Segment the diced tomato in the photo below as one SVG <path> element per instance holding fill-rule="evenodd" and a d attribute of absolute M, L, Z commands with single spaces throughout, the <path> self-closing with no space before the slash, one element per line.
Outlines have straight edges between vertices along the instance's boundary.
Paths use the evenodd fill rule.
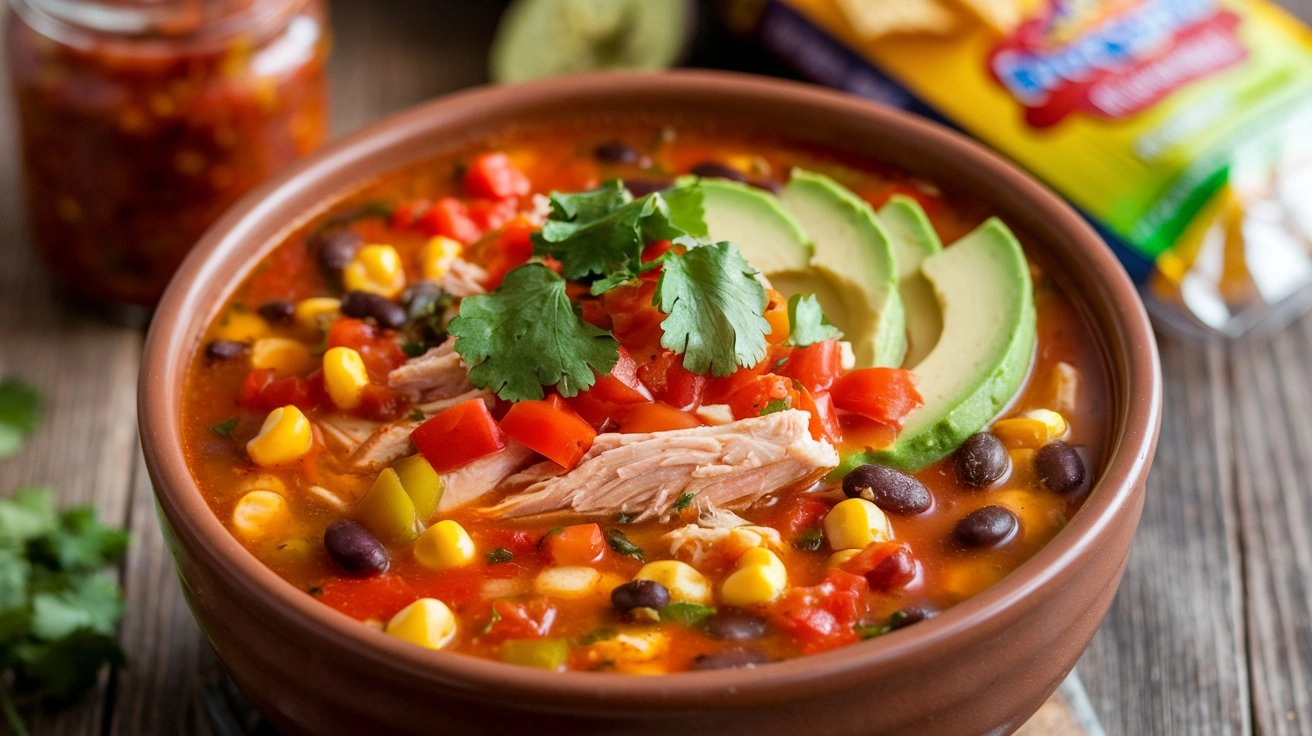
<path fill-rule="evenodd" d="M 486 640 L 494 642 L 509 639 L 543 638 L 549 635 L 557 617 L 557 608 L 548 598 L 536 597 L 521 601 L 505 599 L 494 601 L 491 607 L 491 619 L 486 632 L 481 636 Z"/>
<path fill-rule="evenodd" d="M 829 339 L 808 346 L 794 349 L 789 355 L 786 362 L 775 372 L 795 379 L 810 392 L 815 393 L 828 391 L 841 371 L 841 349 L 837 339 Z"/>
<path fill-rule="evenodd" d="M 831 391 L 834 405 L 839 409 L 859 414 L 882 424 L 899 427 L 909 413 L 923 404 L 923 400 L 915 388 L 916 377 L 909 370 L 876 367 L 853 370 L 840 377 L 835 383 Z"/>
<path fill-rule="evenodd" d="M 306 412 L 319 405 L 323 397 L 321 377 L 317 384 L 307 377 L 295 376 L 276 377 L 276 372 L 271 369 L 253 369 L 246 375 L 239 393 L 239 404 L 245 408 L 261 411 L 270 411 L 279 407 L 292 404 Z M 317 370 L 313 376 L 320 375 Z"/>
<path fill-rule="evenodd" d="M 505 434 L 563 467 L 569 469 L 575 466 L 591 446 L 597 433 L 588 423 L 576 413 L 558 396 L 553 395 L 544 400 L 531 400 L 514 403 L 499 422 Z"/>
<path fill-rule="evenodd" d="M 526 220 L 515 220 L 504 226 L 493 238 L 484 257 L 487 275 L 483 285 L 490 290 L 498 287 L 508 271 L 527 262 L 533 254 L 531 235 L 537 228 Z"/>
<path fill-rule="evenodd" d="M 866 611 L 864 600 L 868 587 L 864 577 L 832 568 L 826 574 L 824 581 L 814 586 L 792 588 L 771 606 L 769 613 L 772 620 L 779 629 L 791 635 L 797 640 L 804 652 L 811 653 L 827 650 L 857 640 L 854 624 Z"/>
<path fill-rule="evenodd" d="M 393 333 L 361 320 L 346 318 L 340 318 L 334 322 L 328 333 L 327 340 L 327 347 L 348 347 L 357 351 L 361 356 L 371 381 L 381 384 L 385 383 L 388 373 L 405 362 L 407 358 L 404 352 Z"/>
<path fill-rule="evenodd" d="M 791 540 L 803 532 L 819 527 L 831 507 L 830 504 L 812 494 L 806 493 L 797 493 L 784 498 L 770 510 L 766 524 L 779 530 L 786 540 Z"/>
<path fill-rule="evenodd" d="M 701 405 L 708 380 L 707 376 L 693 373 L 685 368 L 682 363 L 682 357 L 669 350 L 663 350 L 654 360 L 638 367 L 637 375 L 644 385 L 648 387 L 653 397 L 679 409 L 686 410 L 694 409 Z"/>
<path fill-rule="evenodd" d="M 655 260 L 663 255 L 671 249 L 673 243 L 669 240 L 658 240 L 645 245 L 640 256 L 640 260 L 645 263 Z"/>
<path fill-rule="evenodd" d="M 399 418 L 406 413 L 410 406 L 409 402 L 396 391 L 387 386 L 372 383 L 365 386 L 362 391 L 361 402 L 354 412 L 361 416 L 379 421 L 391 421 Z"/>
<path fill-rule="evenodd" d="M 655 292 L 655 282 L 642 281 L 638 283 L 619 287 L 606 292 L 601 298 L 602 304 L 611 317 L 613 333 L 617 339 L 640 364 L 655 357 L 664 349 L 659 345 L 663 333 L 661 325 L 666 316 L 653 306 L 652 300 Z"/>
<path fill-rule="evenodd" d="M 531 185 L 527 177 L 515 167 L 506 154 L 502 152 L 491 152 L 477 155 L 469 164 L 462 181 L 465 192 L 472 197 L 482 197 L 502 199 L 527 195 L 531 189 Z"/>
<path fill-rule="evenodd" d="M 601 560 L 606 550 L 606 543 L 600 526 L 594 523 L 567 526 L 546 536 L 543 541 L 546 551 L 552 562 L 561 566 L 580 565 L 591 565 Z"/>
<path fill-rule="evenodd" d="M 791 379 L 777 374 L 770 373 L 754 377 L 751 382 L 734 391 L 727 399 L 735 419 L 751 418 L 760 416 L 778 402 L 783 402 L 784 408 L 799 408 L 800 396 Z"/>
<path fill-rule="evenodd" d="M 619 411 L 622 405 L 598 399 L 589 389 L 565 400 L 567 404 L 594 429 L 601 431 L 605 425 L 618 421 Z"/>
<path fill-rule="evenodd" d="M 692 428 L 702 426 L 701 420 L 692 413 L 678 409 L 661 402 L 650 402 L 625 405 L 617 407 L 616 412 L 620 430 L 624 433 L 642 433 Z"/>
<path fill-rule="evenodd" d="M 727 403 L 728 397 L 741 388 L 754 382 L 756 378 L 769 372 L 776 362 L 773 356 L 768 356 L 755 366 L 742 368 L 728 376 L 714 376 L 709 379 L 703 398 L 704 403 L 712 404 Z"/>
<path fill-rule="evenodd" d="M 518 576 L 518 569 L 509 565 L 471 565 L 435 571 L 417 567 L 407 573 L 410 585 L 418 597 L 429 597 L 441 600 L 458 613 L 473 610 L 482 600 L 482 588 L 487 579 Z"/>
<path fill-rule="evenodd" d="M 447 472 L 504 448 L 506 444 L 505 434 L 492 416 L 485 402 L 480 399 L 471 399 L 443 411 L 424 422 L 411 433 L 411 440 L 417 450 L 424 456 L 437 472 Z"/>
<path fill-rule="evenodd" d="M 441 197 L 419 219 L 416 223 L 420 229 L 430 236 L 440 235 L 452 238 L 468 245 L 482 237 L 483 232 L 471 218 L 467 205 L 461 200 L 451 197 Z"/>
<path fill-rule="evenodd" d="M 499 547 L 506 549 L 514 555 L 517 560 L 522 556 L 531 554 L 537 551 L 539 540 L 538 536 L 528 530 L 508 528 L 495 527 L 482 531 L 480 541 L 490 550 Z"/>
<path fill-rule="evenodd" d="M 799 392 L 797 408 L 804 410 L 811 414 L 809 429 L 814 439 L 825 441 L 835 444 L 841 442 L 843 436 L 842 428 L 830 395 L 826 392 L 812 394 L 803 388 Z"/>
<path fill-rule="evenodd" d="M 638 377 L 638 366 L 626 350 L 620 346 L 618 359 L 608 375 L 597 375 L 596 383 L 586 391 L 598 400 L 618 404 L 628 404 L 653 400 L 651 393 Z"/>
<path fill-rule="evenodd" d="M 336 577 L 326 582 L 318 594 L 319 599 L 329 606 L 360 621 L 372 619 L 385 621 L 420 596 L 398 575 L 384 574 L 366 578 Z"/>
<path fill-rule="evenodd" d="M 394 229 L 406 229 L 415 226 L 421 216 L 430 208 L 431 204 L 427 199 L 414 199 L 404 201 L 398 204 L 393 211 L 390 223 Z"/>
<path fill-rule="evenodd" d="M 514 219 L 518 213 L 518 208 L 514 200 L 499 199 L 476 199 L 466 204 L 470 220 L 484 232 L 490 232 L 502 227 Z"/>

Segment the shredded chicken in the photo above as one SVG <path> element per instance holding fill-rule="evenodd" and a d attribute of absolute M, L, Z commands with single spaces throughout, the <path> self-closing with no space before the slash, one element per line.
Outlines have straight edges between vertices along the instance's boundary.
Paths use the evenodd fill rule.
<path fill-rule="evenodd" d="M 496 489 L 503 480 L 540 458 L 534 451 L 513 440 L 509 440 L 506 447 L 490 455 L 482 457 L 443 475 L 444 489 L 438 508 L 439 513 L 478 501 Z"/>
<path fill-rule="evenodd" d="M 460 298 L 481 294 L 487 292 L 483 285 L 487 277 L 487 272 L 482 268 L 461 258 L 456 258 L 441 277 L 438 282 L 442 289 L 450 295 Z"/>
<path fill-rule="evenodd" d="M 431 348 L 423 354 L 408 361 L 390 372 L 388 376 L 388 385 L 410 400 L 418 404 L 449 398 L 473 390 L 474 386 L 468 381 L 468 369 L 454 348 L 454 338 L 449 338 L 439 346 Z"/>
<path fill-rule="evenodd" d="M 798 410 L 788 410 L 724 425 L 651 433 L 597 435 L 592 447 L 576 468 L 562 475 L 550 475 L 550 464 L 540 464 L 506 480 L 506 487 L 522 488 L 486 511 L 493 517 L 511 518 L 563 512 L 590 517 L 603 517 L 626 513 L 638 521 L 664 514 L 682 494 L 691 493 L 696 508 L 745 508 L 776 490 L 813 481 L 839 462 L 833 445 L 811 438 L 808 413 Z"/>
<path fill-rule="evenodd" d="M 777 551 L 783 548 L 780 532 L 770 527 L 754 525 L 730 511 L 710 506 L 700 512 L 696 523 L 682 526 L 667 533 L 661 537 L 669 544 L 672 555 L 697 567 L 702 567 L 712 557 L 721 556 L 730 561 L 735 560 L 748 550 L 757 547 L 766 547 Z"/>

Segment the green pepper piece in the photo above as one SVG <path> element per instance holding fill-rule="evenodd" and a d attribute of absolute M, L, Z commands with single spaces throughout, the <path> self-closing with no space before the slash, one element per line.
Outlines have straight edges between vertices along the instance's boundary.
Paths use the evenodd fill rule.
<path fill-rule="evenodd" d="M 564 639 L 508 639 L 501 644 L 500 657 L 505 662 L 555 671 L 563 670 L 569 655 L 569 642 Z"/>
<path fill-rule="evenodd" d="M 397 461 L 392 467 L 396 472 L 405 491 L 412 500 L 417 518 L 421 525 L 427 525 L 434 516 L 444 491 L 444 484 L 442 478 L 422 455 L 417 454 Z"/>
<path fill-rule="evenodd" d="M 355 518 L 382 542 L 390 544 L 404 543 L 415 539 L 423 528 L 416 514 L 415 504 L 407 493 L 397 472 L 391 468 L 384 468 L 355 509 Z"/>

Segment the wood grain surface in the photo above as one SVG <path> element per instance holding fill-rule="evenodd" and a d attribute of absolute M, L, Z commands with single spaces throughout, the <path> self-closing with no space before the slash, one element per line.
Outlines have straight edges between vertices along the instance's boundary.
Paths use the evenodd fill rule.
<path fill-rule="evenodd" d="M 1166 388 L 1165 420 L 1142 523 L 1123 583 L 1109 616 L 1078 667 L 1090 699 L 1108 734 L 1312 734 L 1312 367 L 1312 318 L 1304 318 L 1271 339 L 1210 346 L 1160 339 Z M 187 610 L 155 521 L 155 508 L 136 438 L 135 396 L 142 337 L 140 329 L 114 326 L 65 306 L 29 253 L 8 95 L 0 95 L 0 337 L 0 376 L 17 376 L 39 387 L 48 405 L 45 424 L 19 457 L 0 463 L 0 495 L 29 484 L 55 487 L 63 504 L 93 502 L 107 518 L 133 530 L 134 542 L 119 572 L 129 600 L 121 634 L 131 666 L 103 677 L 96 691 L 68 710 L 30 719 L 34 735 L 242 734 L 260 728 L 241 706 Z M 332 7 L 336 39 L 332 63 L 334 126 L 338 134 L 423 99 L 483 81 L 485 45 L 502 2 L 339 1 Z M 700 44 L 693 63 L 778 72 L 778 67 L 731 39 Z M 1312 0 L 1287 0 L 1286 6 L 1312 21 Z"/>

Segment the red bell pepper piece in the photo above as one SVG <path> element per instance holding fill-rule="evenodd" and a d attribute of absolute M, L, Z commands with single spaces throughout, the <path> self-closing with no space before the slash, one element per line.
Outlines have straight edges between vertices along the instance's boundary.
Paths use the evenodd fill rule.
<path fill-rule="evenodd" d="M 682 364 L 682 357 L 667 349 L 660 352 L 655 359 L 637 368 L 637 376 L 649 389 L 653 397 L 681 410 L 691 410 L 701 405 L 708 380 L 707 376 L 688 371 Z"/>
<path fill-rule="evenodd" d="M 515 167 L 506 154 L 502 152 L 491 152 L 477 155 L 469 164 L 462 181 L 465 192 L 472 197 L 482 197 L 500 199 L 525 196 L 531 191 L 531 185 L 527 177 Z"/>
<path fill-rule="evenodd" d="M 590 447 L 597 433 L 590 424 L 576 413 L 558 396 L 553 395 L 544 400 L 521 401 L 512 405 L 500 422 L 500 426 L 505 434 L 567 469 L 575 467 Z"/>
<path fill-rule="evenodd" d="M 492 416 L 485 402 L 480 399 L 470 399 L 431 417 L 412 432 L 411 440 L 415 447 L 438 473 L 447 472 L 506 447 L 505 434 Z"/>
<path fill-rule="evenodd" d="M 617 408 L 617 416 L 621 433 L 642 433 L 692 428 L 702 426 L 701 420 L 690 412 L 680 410 L 661 402 L 651 402 L 625 405 Z"/>
<path fill-rule="evenodd" d="M 453 197 L 441 197 L 417 220 L 418 227 L 430 236 L 440 235 L 452 238 L 467 245 L 476 241 L 482 237 L 483 232 L 471 218 L 466 203 Z"/>
<path fill-rule="evenodd" d="M 775 402 L 783 402 L 785 408 L 800 408 L 800 394 L 793 384 L 792 379 L 775 374 L 766 374 L 753 378 L 751 382 L 734 391 L 727 400 L 736 420 L 761 416 L 763 412 L 774 408 Z"/>
<path fill-rule="evenodd" d="M 830 339 L 804 347 L 794 349 L 776 373 L 796 379 L 808 392 L 816 393 L 829 390 L 842 370 L 841 365 L 841 349 L 837 339 Z"/>
<path fill-rule="evenodd" d="M 840 377 L 830 391 L 834 405 L 839 409 L 859 414 L 882 424 L 900 428 L 906 416 L 925 402 L 915 389 L 915 375 L 908 370 L 876 367 L 853 370 Z"/>

